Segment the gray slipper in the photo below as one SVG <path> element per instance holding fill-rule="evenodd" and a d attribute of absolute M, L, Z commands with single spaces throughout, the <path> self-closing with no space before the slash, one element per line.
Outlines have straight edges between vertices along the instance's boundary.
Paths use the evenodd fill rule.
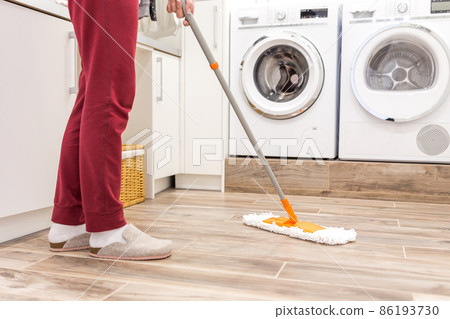
<path fill-rule="evenodd" d="M 50 241 L 50 251 L 61 252 L 76 251 L 80 250 L 89 249 L 90 248 L 89 241 L 90 237 L 90 233 L 83 233 L 85 234 L 78 235 L 64 242 L 56 243 L 51 243 Z"/>
<path fill-rule="evenodd" d="M 126 242 L 125 244 L 117 242 L 113 243 L 101 248 L 90 247 L 90 255 L 94 257 L 111 259 L 130 260 L 150 260 L 167 258 L 171 255 L 172 243 L 170 240 L 163 240 L 154 238 L 142 232 L 132 224 L 128 224 L 124 230 L 122 235 Z"/>

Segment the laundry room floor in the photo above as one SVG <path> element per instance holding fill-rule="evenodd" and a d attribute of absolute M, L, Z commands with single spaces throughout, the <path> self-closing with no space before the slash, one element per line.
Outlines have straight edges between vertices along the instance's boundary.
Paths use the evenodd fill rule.
<path fill-rule="evenodd" d="M 282 210 L 275 195 L 244 193 L 227 193 L 173 189 L 169 189 L 151 200 L 126 208 L 126 220 L 152 235 L 173 240 L 174 248 L 173 255 L 168 259 L 148 262 L 100 260 L 89 257 L 88 252 L 56 253 L 48 251 L 47 230 L 5 243 L 0 244 L 0 299 L 5 300 L 408 300 L 450 300 L 450 205 L 373 200 L 293 196 L 288 197 L 300 218 L 327 226 L 355 228 L 358 233 L 356 242 L 341 246 L 327 246 L 295 239 L 246 226 L 242 222 L 242 214 Z"/>

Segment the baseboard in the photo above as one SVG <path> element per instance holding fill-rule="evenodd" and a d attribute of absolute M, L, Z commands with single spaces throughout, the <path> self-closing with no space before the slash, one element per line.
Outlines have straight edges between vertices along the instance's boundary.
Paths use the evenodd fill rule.
<path fill-rule="evenodd" d="M 15 215 L 0 218 L 0 243 L 15 239 L 36 232 L 49 228 L 51 225 L 51 219 L 52 211 L 53 207 L 49 207 L 41 209 L 30 211 Z"/>
<path fill-rule="evenodd" d="M 176 175 L 175 182 L 175 187 L 177 188 L 186 189 L 205 190 L 222 191 L 222 186 L 223 180 L 221 175 L 198 175 L 184 174 Z"/>
<path fill-rule="evenodd" d="M 314 161 L 310 160 L 300 161 L 293 160 L 267 159 L 285 194 L 293 195 L 365 199 L 372 199 L 396 201 L 423 202 L 441 204 L 450 204 L 450 165 L 414 163 L 399 163 L 344 161 L 337 160 L 323 161 Z M 225 188 L 226 192 L 276 193 L 263 167 L 255 159 L 231 158 L 226 161 L 225 176 Z"/>

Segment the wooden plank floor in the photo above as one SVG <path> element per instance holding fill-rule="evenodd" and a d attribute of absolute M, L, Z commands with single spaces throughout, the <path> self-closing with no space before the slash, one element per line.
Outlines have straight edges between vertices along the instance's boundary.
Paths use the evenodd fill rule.
<path fill-rule="evenodd" d="M 290 238 L 243 225 L 241 215 L 255 212 L 282 211 L 278 201 L 273 195 L 242 193 L 226 193 L 172 189 L 159 194 L 156 199 L 126 208 L 126 220 L 143 230 L 150 228 L 148 233 L 157 237 L 171 239 L 174 244 L 173 255 L 166 260 L 143 262 L 100 260 L 89 257 L 87 252 L 55 253 L 48 251 L 47 230 L 0 245 L 0 300 L 450 300 L 450 205 L 369 200 L 290 196 L 291 203 L 300 218 L 327 226 L 337 226 L 357 229 L 358 235 L 357 242 L 341 246 L 326 246 Z"/>

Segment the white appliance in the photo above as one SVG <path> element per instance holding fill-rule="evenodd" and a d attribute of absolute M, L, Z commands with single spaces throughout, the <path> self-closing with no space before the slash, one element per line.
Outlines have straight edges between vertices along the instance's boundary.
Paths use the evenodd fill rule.
<path fill-rule="evenodd" d="M 316 158 L 337 158 L 338 78 L 339 74 L 338 55 L 340 48 L 340 5 L 334 1 L 300 1 L 296 0 L 260 5 L 247 8 L 237 8 L 231 11 L 230 56 L 230 86 L 264 154 L 270 157 Z M 230 110 L 230 156 L 248 155 L 256 155 L 233 110 Z"/>
<path fill-rule="evenodd" d="M 446 163 L 450 162 L 450 98 L 449 94 L 450 72 L 449 50 L 450 40 L 448 33 L 450 29 L 450 0 L 389 0 L 385 1 L 360 1 L 343 5 L 343 21 L 339 153 L 339 158 L 350 160 L 383 160 L 407 162 L 427 162 Z"/>

